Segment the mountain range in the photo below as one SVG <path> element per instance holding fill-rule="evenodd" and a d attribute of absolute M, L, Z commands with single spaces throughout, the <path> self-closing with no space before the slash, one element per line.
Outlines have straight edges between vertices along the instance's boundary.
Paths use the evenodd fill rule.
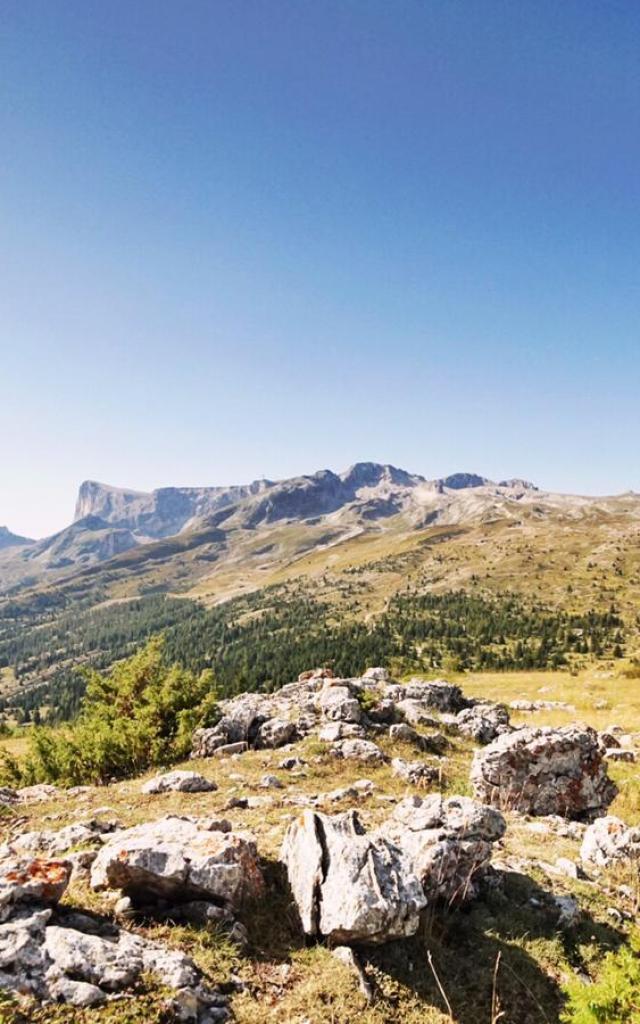
<path fill-rule="evenodd" d="M 145 493 L 86 480 L 79 488 L 73 523 L 54 535 L 35 542 L 0 528 L 0 594 L 12 599 L 18 593 L 56 590 L 112 598 L 159 591 L 190 595 L 214 603 L 282 580 L 303 577 L 321 581 L 328 572 L 345 572 L 356 566 L 384 563 L 386 570 L 374 572 L 371 585 L 374 592 L 383 578 L 394 586 L 407 582 L 407 564 L 429 566 L 430 586 L 458 586 L 482 571 L 489 582 L 500 579 L 511 587 L 557 592 L 571 584 L 592 590 L 593 575 L 587 564 L 601 565 L 616 590 L 621 577 L 633 584 L 640 526 L 640 497 L 632 493 L 608 497 L 589 497 L 548 492 L 523 479 L 492 480 L 474 473 L 457 473 L 435 480 L 389 465 L 361 461 L 340 474 L 327 470 L 279 481 L 261 479 L 248 484 L 199 488 L 167 487 Z"/>
<path fill-rule="evenodd" d="M 504 480 L 496 483 L 474 473 L 457 473 L 442 479 L 430 480 L 389 465 L 360 462 L 341 474 L 326 470 L 277 482 L 263 479 L 244 485 L 193 488 L 167 487 L 148 492 L 119 488 L 87 479 L 79 488 L 73 522 L 64 530 L 38 541 L 11 534 L 6 527 L 0 528 L 0 551 L 9 552 L 0 564 L 0 587 L 3 575 L 14 579 L 43 572 L 54 574 L 105 561 L 134 548 L 179 535 L 196 534 L 212 526 L 256 530 L 278 523 L 306 522 L 314 526 L 314 520 L 325 518 L 330 525 L 364 529 L 402 514 L 413 527 L 439 522 L 466 521 L 496 511 L 501 504 L 532 498 L 538 488 L 524 480 Z"/>

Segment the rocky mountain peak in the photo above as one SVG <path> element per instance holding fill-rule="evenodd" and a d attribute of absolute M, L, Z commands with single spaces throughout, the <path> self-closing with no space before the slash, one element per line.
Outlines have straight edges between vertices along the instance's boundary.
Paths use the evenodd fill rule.
<path fill-rule="evenodd" d="M 507 488 L 531 491 L 538 491 L 539 489 L 534 483 L 520 478 L 511 478 L 499 481 L 499 486 Z"/>
<path fill-rule="evenodd" d="M 459 490 L 480 487 L 490 485 L 492 481 L 475 473 L 463 472 L 458 472 L 437 481 L 442 487 L 453 490 Z"/>

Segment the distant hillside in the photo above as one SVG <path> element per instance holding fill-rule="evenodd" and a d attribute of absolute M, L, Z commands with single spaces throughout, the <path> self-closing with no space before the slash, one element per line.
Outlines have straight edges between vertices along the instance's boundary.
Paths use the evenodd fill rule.
<path fill-rule="evenodd" d="M 19 547 L 23 547 L 35 543 L 31 539 L 13 534 L 6 526 L 0 526 L 0 550 Z"/>
<path fill-rule="evenodd" d="M 518 478 L 495 483 L 475 474 L 461 473 L 431 481 L 388 465 L 361 462 L 340 475 L 327 470 L 279 482 L 263 481 L 231 488 L 167 489 L 146 494 L 87 483 L 80 490 L 77 521 L 53 537 L 0 550 L 0 694 L 30 693 L 44 684 L 60 706 L 72 709 L 80 690 L 71 677 L 76 666 L 88 661 L 105 667 L 155 631 L 179 626 L 172 648 L 195 667 L 215 665 L 227 688 L 240 678 L 246 687 L 280 681 L 317 659 L 348 665 L 389 658 L 408 668 L 437 668 L 448 658 L 470 667 L 526 668 L 581 663 L 586 659 L 633 657 L 640 647 L 640 497 L 634 494 L 597 498 L 552 494 Z M 277 665 L 270 660 L 274 636 L 279 640 Z"/>
<path fill-rule="evenodd" d="M 404 532 L 409 540 L 418 530 L 443 525 L 472 527 L 485 522 L 519 522 L 523 517 L 556 520 L 560 517 L 581 518 L 601 512 L 623 511 L 630 520 L 640 517 L 640 500 L 630 496 L 601 499 L 545 493 L 523 479 L 509 479 L 496 483 L 478 474 L 462 472 L 432 481 L 393 466 L 367 462 L 356 464 L 341 474 L 326 470 L 277 482 L 265 480 L 225 487 L 163 488 L 148 493 L 114 487 L 88 480 L 79 487 L 74 523 L 57 534 L 36 543 L 0 530 L 0 593 L 35 585 L 50 585 L 137 549 L 136 555 L 125 563 L 145 577 L 158 562 L 172 557 L 164 542 L 171 538 L 190 538 L 176 545 L 174 554 L 199 547 L 200 564 L 167 566 L 166 582 L 173 585 L 176 575 L 184 589 L 189 575 L 194 584 L 207 574 L 207 562 L 232 562 L 238 569 L 248 550 L 251 560 L 264 553 L 266 563 L 299 553 L 385 532 L 393 539 Z M 286 529 L 275 544 L 258 538 L 277 528 Z M 223 531 L 212 550 L 210 543 L 211 529 Z M 121 563 L 116 562 L 112 569 L 117 573 Z"/>

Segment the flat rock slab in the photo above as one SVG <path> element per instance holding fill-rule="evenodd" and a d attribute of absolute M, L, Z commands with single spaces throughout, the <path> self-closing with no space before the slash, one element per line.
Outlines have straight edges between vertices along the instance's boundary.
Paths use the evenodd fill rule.
<path fill-rule="evenodd" d="M 101 849 L 91 868 L 91 886 L 97 890 L 118 889 L 133 899 L 148 902 L 154 898 L 183 899 L 209 899 L 221 905 L 233 908 L 238 906 L 246 899 L 261 893 L 264 885 L 254 840 L 247 834 L 204 830 L 192 821 L 176 817 L 167 817 L 119 832 Z"/>
<path fill-rule="evenodd" d="M 52 855 L 61 854 L 73 847 L 99 845 L 104 835 L 111 833 L 116 829 L 118 823 L 111 821 L 90 820 L 90 821 L 74 823 L 59 830 L 46 830 L 23 833 L 11 840 L 10 847 L 13 851 L 24 852 L 42 852 Z"/>

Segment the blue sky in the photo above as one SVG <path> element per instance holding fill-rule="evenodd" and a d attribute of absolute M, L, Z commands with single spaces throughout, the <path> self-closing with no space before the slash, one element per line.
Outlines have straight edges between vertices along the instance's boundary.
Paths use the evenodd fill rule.
<path fill-rule="evenodd" d="M 0 437 L 0 522 L 19 532 L 41 536 L 69 522 L 78 483 L 85 477 L 143 489 L 172 484 L 215 484 L 344 467 L 356 460 L 390 461 L 431 477 L 465 468 L 496 477 L 522 474 L 551 489 L 603 493 L 640 487 L 637 451 L 640 422 L 640 6 L 621 0 L 536 0 L 339 0 L 3 0 L 0 28 Z"/>

